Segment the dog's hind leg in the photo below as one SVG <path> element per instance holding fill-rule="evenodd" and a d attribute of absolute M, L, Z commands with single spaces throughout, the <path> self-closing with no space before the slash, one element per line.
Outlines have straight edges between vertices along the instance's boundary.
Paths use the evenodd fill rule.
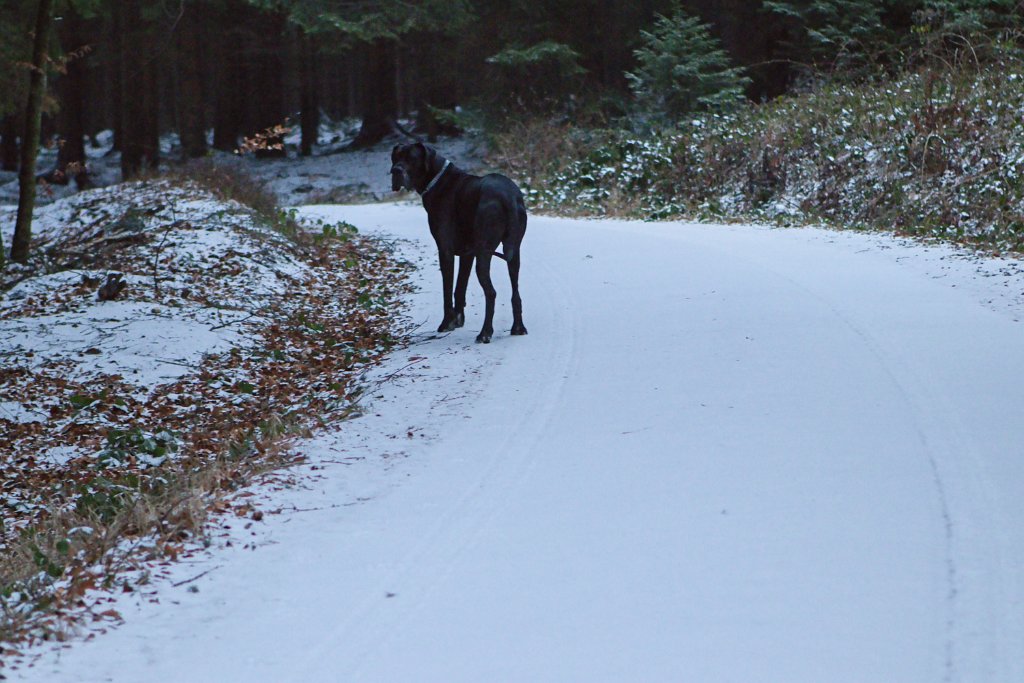
<path fill-rule="evenodd" d="M 512 291 L 512 296 L 511 301 L 513 316 L 513 324 L 511 330 L 511 335 L 527 335 L 527 330 L 522 319 L 522 304 L 519 292 L 518 282 L 520 266 L 520 253 L 518 249 L 515 249 L 507 260 L 508 269 Z"/>
<path fill-rule="evenodd" d="M 477 343 L 489 343 L 493 334 L 493 317 L 495 306 L 496 292 L 490 277 L 490 269 L 491 253 L 489 250 L 477 255 L 476 264 L 476 271 L 478 279 L 485 295 L 485 319 L 480 333 L 476 338 Z"/>
<path fill-rule="evenodd" d="M 518 282 L 520 266 L 520 246 L 526 230 L 527 216 L 524 204 L 520 198 L 517 202 L 513 220 L 516 222 L 512 227 L 512 234 L 503 244 L 512 290 L 512 297 L 511 301 L 513 314 L 513 324 L 511 330 L 511 335 L 526 335 L 527 331 L 522 318 L 522 304 L 519 292 Z"/>
<path fill-rule="evenodd" d="M 459 256 L 459 268 L 454 295 L 454 308 L 455 310 L 454 327 L 463 327 L 465 320 L 464 310 L 466 305 L 466 296 L 469 278 L 472 271 L 474 256 L 473 254 Z"/>
<path fill-rule="evenodd" d="M 481 331 L 475 340 L 479 343 L 489 343 L 493 334 L 493 318 L 495 307 L 496 292 L 490 276 L 490 265 L 493 254 L 506 235 L 507 213 L 500 197 L 489 197 L 481 200 L 476 213 L 473 229 L 477 276 L 485 296 L 485 318 Z"/>

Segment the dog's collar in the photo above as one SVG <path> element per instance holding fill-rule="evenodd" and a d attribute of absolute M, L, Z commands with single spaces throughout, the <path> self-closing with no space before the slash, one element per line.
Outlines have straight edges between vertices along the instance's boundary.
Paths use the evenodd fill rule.
<path fill-rule="evenodd" d="M 441 170 L 430 182 L 425 189 L 421 192 L 421 196 L 427 194 L 430 190 L 434 188 L 444 174 L 451 165 L 451 161 L 446 159 Z"/>

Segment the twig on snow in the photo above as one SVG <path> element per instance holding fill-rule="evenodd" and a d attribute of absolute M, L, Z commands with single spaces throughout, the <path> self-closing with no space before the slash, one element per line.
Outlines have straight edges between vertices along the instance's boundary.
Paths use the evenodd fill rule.
<path fill-rule="evenodd" d="M 212 331 L 224 328 L 234 324 L 241 323 L 251 319 L 255 317 L 259 317 L 261 313 L 255 312 L 251 312 L 246 316 L 220 324 L 214 326 L 209 328 L 211 332 Z"/>
<path fill-rule="evenodd" d="M 199 574 L 191 578 L 178 582 L 172 583 L 172 587 L 179 587 L 195 581 L 212 572 L 220 568 L 220 564 Z"/>

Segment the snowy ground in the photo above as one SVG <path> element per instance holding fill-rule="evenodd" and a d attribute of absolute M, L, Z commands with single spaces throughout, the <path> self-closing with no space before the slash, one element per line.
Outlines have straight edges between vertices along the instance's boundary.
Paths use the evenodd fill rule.
<path fill-rule="evenodd" d="M 424 332 L 377 371 L 365 416 L 306 442 L 308 486 L 260 493 L 267 514 L 259 524 L 226 521 L 209 557 L 178 564 L 154 596 L 126 595 L 119 599 L 125 625 L 91 641 L 41 653 L 33 668 L 7 672 L 16 681 L 657 681 L 831 683 L 1024 680 L 1024 458 L 1024 324 L 1024 285 L 1017 261 L 968 259 L 945 247 L 924 247 L 877 236 L 804 229 L 532 219 L 524 242 L 522 288 L 529 337 L 509 337 L 508 284 L 500 275 L 495 342 L 474 345 L 483 302 L 474 283 L 465 328 L 438 337 L 439 285 L 422 208 L 406 204 L 306 208 L 305 214 L 352 222 L 364 231 L 400 238 L 407 255 L 422 265 L 410 310 Z"/>

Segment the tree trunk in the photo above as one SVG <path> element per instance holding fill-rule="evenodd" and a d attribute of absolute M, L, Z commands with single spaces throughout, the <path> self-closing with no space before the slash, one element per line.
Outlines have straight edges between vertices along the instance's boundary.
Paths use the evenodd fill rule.
<path fill-rule="evenodd" d="M 147 53 L 142 71 L 142 109 L 141 144 L 143 165 L 146 170 L 154 171 L 159 167 L 160 153 L 159 127 L 160 113 L 160 104 L 159 71 L 157 61 L 152 55 Z"/>
<path fill-rule="evenodd" d="M 457 135 L 459 131 L 456 125 L 439 121 L 434 113 L 434 109 L 449 110 L 457 105 L 456 93 L 458 69 L 450 54 L 434 46 L 431 37 L 427 36 L 413 44 L 410 62 L 414 68 L 413 79 L 417 83 L 416 99 L 417 118 L 415 132 L 425 134 L 429 142 L 435 142 L 439 135 Z"/>
<path fill-rule="evenodd" d="M 250 52 L 250 63 L 254 77 L 251 84 L 254 90 L 249 98 L 252 106 L 248 135 L 265 134 L 268 130 L 286 123 L 284 99 L 284 73 L 283 56 L 285 48 L 284 35 L 286 16 L 283 12 L 265 11 L 256 13 L 252 20 L 256 33 Z M 276 157 L 285 156 L 283 135 L 264 136 L 264 144 L 254 153 L 261 157 Z"/>
<path fill-rule="evenodd" d="M 122 179 L 127 180 L 135 177 L 144 170 L 155 170 L 159 162 L 159 87 L 157 57 L 154 53 L 150 31 L 141 14 L 138 0 L 119 0 L 122 31 L 120 63 L 121 98 L 121 125 L 120 138 Z"/>
<path fill-rule="evenodd" d="M 118 137 L 121 154 L 121 168 L 123 181 L 137 176 L 142 170 L 144 155 L 145 116 L 144 97 L 145 79 L 143 75 L 145 60 L 149 58 L 144 48 L 142 20 L 138 3 L 133 0 L 118 0 L 115 4 L 118 10 L 121 30 L 121 48 L 119 57 L 120 73 L 121 126 Z"/>
<path fill-rule="evenodd" d="M 88 186 L 88 174 L 86 166 L 84 116 L 86 80 L 86 55 L 73 53 L 84 46 L 83 33 L 83 19 L 72 10 L 67 12 L 59 26 L 58 33 L 63 50 L 68 60 L 65 67 L 65 73 L 61 75 L 57 83 L 60 106 L 57 125 L 61 141 L 56 166 L 48 181 L 66 185 L 73 177 L 80 190 Z"/>
<path fill-rule="evenodd" d="M 320 118 L 320 105 L 316 74 L 317 56 L 315 39 L 302 31 L 299 36 L 299 47 L 301 102 L 301 156 L 310 156 L 317 141 Z"/>
<path fill-rule="evenodd" d="M 19 203 L 11 251 L 11 259 L 17 262 L 25 262 L 28 257 L 31 234 L 31 225 L 36 196 L 36 159 L 38 152 L 43 94 L 46 86 L 46 56 L 53 15 L 53 0 L 39 0 L 32 55 L 32 67 L 25 121 L 25 133 L 22 139 L 21 160 L 19 175 Z"/>
<path fill-rule="evenodd" d="M 18 128 L 17 116 L 14 114 L 7 114 L 0 123 L 0 169 L 7 171 L 17 171 L 19 166 L 18 159 L 19 152 L 17 127 Z"/>
<path fill-rule="evenodd" d="M 219 68 L 216 76 L 217 90 L 214 115 L 214 148 L 226 152 L 233 152 L 237 149 L 240 135 L 243 129 L 244 107 L 244 94 L 248 89 L 247 76 L 243 54 L 244 36 L 239 20 L 248 11 L 245 6 L 238 2 L 228 1 L 217 17 L 217 24 L 222 33 L 213 40 L 215 61 Z"/>
<path fill-rule="evenodd" d="M 360 86 L 359 78 L 360 72 L 357 65 L 359 65 L 363 56 L 361 52 L 350 51 L 345 61 L 346 83 L 346 102 L 345 117 L 352 117 L 357 116 L 360 109 L 361 109 L 359 96 Z"/>
<path fill-rule="evenodd" d="M 207 151 L 206 134 L 203 107 L 202 67 L 203 57 L 201 50 L 200 32 L 202 28 L 201 5 L 196 2 L 186 2 L 183 6 L 183 13 L 176 30 L 177 65 L 178 71 L 178 127 L 183 156 L 187 159 L 204 157 Z"/>
<path fill-rule="evenodd" d="M 362 124 L 358 134 L 351 144 L 354 149 L 369 147 L 395 132 L 394 118 L 397 110 L 395 86 L 395 60 L 393 54 L 393 43 L 385 38 L 374 42 L 367 51 L 365 87 L 362 106 Z"/>
<path fill-rule="evenodd" d="M 105 35 L 109 46 L 107 62 L 108 82 L 110 93 L 111 119 L 111 125 L 113 133 L 112 151 L 120 152 L 122 148 L 123 126 L 122 86 L 124 43 L 123 28 L 123 6 L 119 0 L 115 0 L 111 5 L 111 19 L 108 30 Z"/>

